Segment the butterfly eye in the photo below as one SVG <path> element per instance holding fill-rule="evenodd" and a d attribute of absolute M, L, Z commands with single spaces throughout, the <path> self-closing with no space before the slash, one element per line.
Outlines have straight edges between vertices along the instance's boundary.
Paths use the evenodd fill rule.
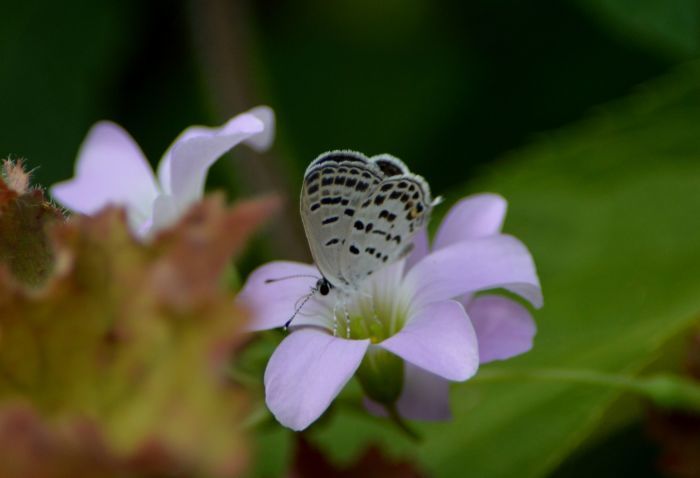
<path fill-rule="evenodd" d="M 329 284 L 326 280 L 322 279 L 321 280 L 319 286 L 319 293 L 323 296 L 325 296 L 329 294 L 330 290 Z"/>

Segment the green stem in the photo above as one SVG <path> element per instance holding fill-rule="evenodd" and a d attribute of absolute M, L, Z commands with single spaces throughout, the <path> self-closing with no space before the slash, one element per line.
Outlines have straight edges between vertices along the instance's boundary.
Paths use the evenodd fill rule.
<path fill-rule="evenodd" d="M 406 423 L 400 415 L 397 410 L 395 404 L 390 406 L 388 405 L 384 405 L 390 419 L 398 428 L 415 442 L 421 442 L 421 436 Z"/>
<path fill-rule="evenodd" d="M 680 376 L 668 374 L 660 374 L 644 377 L 637 377 L 604 373 L 587 370 L 547 369 L 531 369 L 529 370 L 485 370 L 480 372 L 474 380 L 478 382 L 487 382 L 511 380 L 567 382 L 593 386 L 602 386 L 638 394 L 650 400 L 661 407 L 700 412 L 700 384 Z"/>

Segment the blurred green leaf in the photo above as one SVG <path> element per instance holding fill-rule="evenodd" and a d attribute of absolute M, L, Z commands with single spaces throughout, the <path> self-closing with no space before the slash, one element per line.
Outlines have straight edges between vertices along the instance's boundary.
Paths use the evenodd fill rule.
<path fill-rule="evenodd" d="M 595 16 L 603 23 L 618 31 L 629 39 L 644 45 L 650 49 L 681 57 L 686 57 L 697 54 L 700 50 L 700 3 L 695 0 L 578 0 L 579 4 L 592 11 Z"/>
<path fill-rule="evenodd" d="M 524 370 L 553 367 L 636 374 L 654 359 L 666 342 L 700 318 L 700 222 L 697 218 L 700 205 L 700 64 L 692 64 L 665 79 L 649 85 L 633 97 L 598 111 L 594 119 L 540 138 L 534 145 L 498 163 L 471 190 L 491 190 L 503 194 L 511 205 L 505 229 L 523 240 L 531 249 L 539 270 L 545 294 L 545 308 L 535 313 L 539 331 L 533 351 L 517 359 L 484 367 L 493 370 Z M 560 383 L 518 381 L 493 383 L 478 379 L 453 387 L 453 423 L 423 425 L 424 444 L 414 447 L 377 420 L 344 410 L 335 415 L 329 425 L 313 430 L 314 442 L 342 461 L 356 456 L 367 442 L 380 441 L 399 454 L 418 454 L 424 465 L 438 476 L 535 477 L 549 473 L 597 428 L 600 418 L 619 395 L 615 390 Z"/>

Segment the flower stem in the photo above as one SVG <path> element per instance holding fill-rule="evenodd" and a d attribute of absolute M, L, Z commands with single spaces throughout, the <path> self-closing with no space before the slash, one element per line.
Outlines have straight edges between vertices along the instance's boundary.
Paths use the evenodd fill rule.
<path fill-rule="evenodd" d="M 658 374 L 645 377 L 636 377 L 624 375 L 611 374 L 588 370 L 554 369 L 531 369 L 529 370 L 485 370 L 480 372 L 474 380 L 478 382 L 487 382 L 513 380 L 567 382 L 593 386 L 602 386 L 638 394 L 650 400 L 657 405 L 666 408 L 678 409 L 696 412 L 700 412 L 700 384 L 680 376 L 669 374 Z"/>
<path fill-rule="evenodd" d="M 404 433 L 415 442 L 419 442 L 422 440 L 421 436 L 406 423 L 400 415 L 397 410 L 395 404 L 391 405 L 385 405 L 385 408 L 391 421 Z"/>

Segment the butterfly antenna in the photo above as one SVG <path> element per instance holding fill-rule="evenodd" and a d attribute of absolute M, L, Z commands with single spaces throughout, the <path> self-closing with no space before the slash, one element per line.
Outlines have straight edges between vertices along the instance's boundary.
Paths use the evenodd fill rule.
<path fill-rule="evenodd" d="M 294 278 L 304 278 L 302 277 L 313 278 L 318 279 L 319 277 L 315 275 L 307 274 L 299 274 L 297 275 L 284 276 L 279 278 L 277 278 L 267 279 L 263 282 L 267 284 Z"/>
<path fill-rule="evenodd" d="M 287 331 L 291 323 L 294 319 L 299 313 L 306 303 L 316 294 L 317 290 L 318 289 L 314 288 L 311 293 L 304 297 L 301 303 L 295 310 L 293 314 L 289 320 L 285 323 L 283 329 Z"/>

